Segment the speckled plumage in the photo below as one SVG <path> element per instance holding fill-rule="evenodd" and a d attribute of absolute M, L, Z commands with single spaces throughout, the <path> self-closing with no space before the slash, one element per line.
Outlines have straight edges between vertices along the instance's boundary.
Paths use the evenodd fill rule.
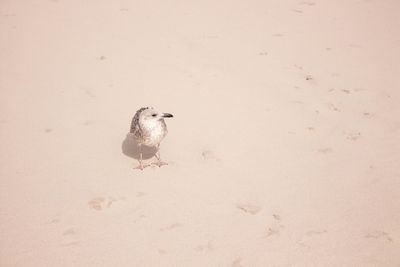
<path fill-rule="evenodd" d="M 130 132 L 130 133 L 134 133 L 138 131 L 139 125 L 139 119 L 140 113 L 144 110 L 148 109 L 148 107 L 143 107 L 137 111 L 132 119 L 131 123 Z"/>
<path fill-rule="evenodd" d="M 138 143 L 142 143 L 141 140 L 143 140 L 143 131 L 142 131 L 140 126 L 139 119 L 141 112 L 147 109 L 150 109 L 147 107 L 143 107 L 137 111 L 132 119 L 131 123 L 130 132 L 131 133 L 133 134 Z"/>
<path fill-rule="evenodd" d="M 143 144 L 149 146 L 157 146 L 167 134 L 167 127 L 163 118 L 147 119 L 143 118 L 142 113 L 147 111 L 152 112 L 158 112 L 151 108 L 147 107 L 143 107 L 137 111 L 135 115 L 132 120 L 131 125 L 130 131 L 134 136 L 136 140 L 139 144 Z"/>
<path fill-rule="evenodd" d="M 134 137 L 138 144 L 140 153 L 140 165 L 137 169 L 142 169 L 145 167 L 142 163 L 142 157 L 141 146 L 144 145 L 152 147 L 156 146 L 159 147 L 161 141 L 167 134 L 167 127 L 164 118 L 174 117 L 168 113 L 160 113 L 154 109 L 149 107 L 143 107 L 137 111 L 132 119 L 131 123 L 130 132 Z M 159 149 L 158 154 L 155 155 L 158 160 L 155 164 L 159 166 L 166 165 L 166 163 L 160 161 Z"/>

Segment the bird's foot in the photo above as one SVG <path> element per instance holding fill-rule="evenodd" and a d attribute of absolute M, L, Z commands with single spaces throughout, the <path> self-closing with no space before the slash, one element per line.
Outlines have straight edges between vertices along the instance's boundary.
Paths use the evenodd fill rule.
<path fill-rule="evenodd" d="M 141 163 L 140 165 L 134 168 L 134 169 L 138 169 L 142 170 L 147 167 L 151 165 L 149 164 L 143 164 Z"/>
<path fill-rule="evenodd" d="M 160 167 L 164 165 L 168 165 L 168 163 L 160 161 L 156 161 L 158 162 L 154 162 L 151 164 L 158 165 L 156 166 Z"/>

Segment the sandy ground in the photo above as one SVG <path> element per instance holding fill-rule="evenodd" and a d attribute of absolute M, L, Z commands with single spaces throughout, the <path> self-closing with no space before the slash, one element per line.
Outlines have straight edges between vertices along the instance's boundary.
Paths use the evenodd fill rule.
<path fill-rule="evenodd" d="M 25 1 L 1 0 L 0 8 L 0 266 L 227 266 L 238 267 L 279 266 L 400 266 L 400 81 L 400 1 L 345 0 L 333 1 L 146 1 L 52 0 Z M 168 121 L 169 133 L 161 146 L 162 157 L 169 165 L 138 170 L 130 142 L 126 137 L 134 111 L 143 106 L 152 106 L 176 116 Z"/>

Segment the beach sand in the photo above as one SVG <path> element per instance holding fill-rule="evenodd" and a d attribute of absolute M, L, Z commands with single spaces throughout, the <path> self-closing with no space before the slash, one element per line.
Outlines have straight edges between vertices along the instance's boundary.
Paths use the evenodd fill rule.
<path fill-rule="evenodd" d="M 54 0 L 22 1 L 2 0 L 0 7 L 0 266 L 83 266 L 207 266 L 252 267 L 275 266 L 400 266 L 400 78 L 400 2 L 364 0 L 314 1 L 156 1 Z M 136 170 L 137 162 L 131 140 L 127 136 L 132 116 L 141 106 L 152 106 L 162 112 L 172 113 L 174 118 L 166 120 L 169 132 L 161 145 L 161 156 L 170 165 Z"/>

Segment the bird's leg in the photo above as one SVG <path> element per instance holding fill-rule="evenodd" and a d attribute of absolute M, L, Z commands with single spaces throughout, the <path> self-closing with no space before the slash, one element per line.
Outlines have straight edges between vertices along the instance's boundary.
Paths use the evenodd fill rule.
<path fill-rule="evenodd" d="M 151 163 L 154 164 L 160 167 L 164 165 L 168 165 L 168 163 L 161 161 L 160 152 L 160 144 L 158 144 L 157 149 L 157 153 L 156 151 L 155 157 L 156 157 L 158 161 L 156 162 Z"/>
<path fill-rule="evenodd" d="M 138 144 L 140 156 L 139 162 L 139 166 L 135 167 L 135 169 L 139 169 L 142 170 L 147 167 L 151 165 L 147 164 L 143 164 L 142 159 L 142 149 L 141 144 Z"/>

